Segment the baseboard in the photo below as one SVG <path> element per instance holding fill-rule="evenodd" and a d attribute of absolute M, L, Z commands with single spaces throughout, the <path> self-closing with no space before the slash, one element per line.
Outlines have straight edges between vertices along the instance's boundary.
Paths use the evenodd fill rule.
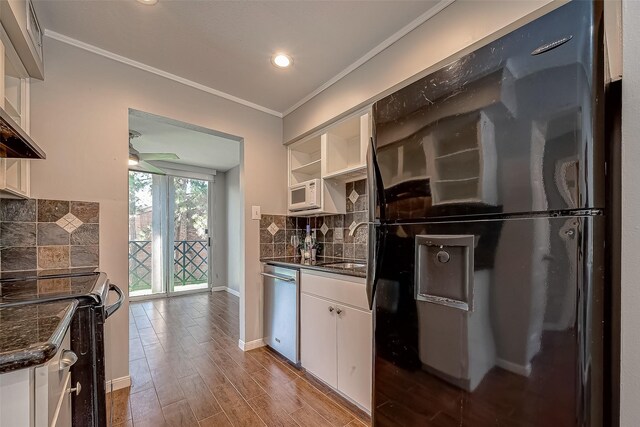
<path fill-rule="evenodd" d="M 122 377 L 107 381 L 106 385 L 108 391 L 111 387 L 113 387 L 113 391 L 129 387 L 131 386 L 131 377 L 129 376 L 124 376 L 126 377 Z"/>
<path fill-rule="evenodd" d="M 258 339 L 256 340 L 250 341 L 245 343 L 244 341 L 240 340 L 239 340 L 238 344 L 240 349 L 244 350 L 242 351 L 247 351 L 262 347 L 266 345 L 263 340 L 264 339 Z"/>
<path fill-rule="evenodd" d="M 232 289 L 228 287 L 225 288 L 226 292 L 227 292 L 237 297 L 240 297 L 240 295 L 239 291 Z"/>
<path fill-rule="evenodd" d="M 226 291 L 226 292 L 238 297 L 240 296 L 239 291 L 232 289 L 228 287 L 222 286 L 216 286 L 218 287 L 213 287 L 212 286 L 211 291 L 215 292 L 222 291 Z"/>
<path fill-rule="evenodd" d="M 497 366 L 515 374 L 527 377 L 531 374 L 531 368 L 532 370 L 531 364 L 524 365 L 520 365 L 500 358 L 496 358 L 496 364 Z"/>

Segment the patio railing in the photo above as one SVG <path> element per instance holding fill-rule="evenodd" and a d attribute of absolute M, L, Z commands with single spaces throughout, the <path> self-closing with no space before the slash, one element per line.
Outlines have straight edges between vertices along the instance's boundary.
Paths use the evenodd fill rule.
<path fill-rule="evenodd" d="M 174 242 L 174 268 L 173 283 L 174 287 L 205 283 L 208 281 L 208 249 L 206 240 L 183 240 Z M 152 273 L 152 242 L 147 240 L 129 241 L 129 286 L 131 291 L 151 290 Z"/>

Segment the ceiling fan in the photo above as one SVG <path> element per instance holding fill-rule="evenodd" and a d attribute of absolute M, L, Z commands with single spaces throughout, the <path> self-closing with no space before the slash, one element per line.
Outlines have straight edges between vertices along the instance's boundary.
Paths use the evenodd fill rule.
<path fill-rule="evenodd" d="M 178 160 L 179 156 L 174 153 L 160 153 L 156 152 L 152 153 L 142 153 L 135 149 L 132 144 L 132 140 L 141 136 L 140 132 L 133 130 L 129 130 L 129 169 L 159 174 L 165 174 L 165 171 L 148 162 L 153 161 L 157 161 Z"/>

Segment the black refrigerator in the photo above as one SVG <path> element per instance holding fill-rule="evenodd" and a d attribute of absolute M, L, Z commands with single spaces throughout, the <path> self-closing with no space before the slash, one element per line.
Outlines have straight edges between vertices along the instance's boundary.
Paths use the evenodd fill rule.
<path fill-rule="evenodd" d="M 374 382 L 372 418 L 375 426 L 603 426 L 604 388 L 603 347 L 603 297 L 605 282 L 605 150 L 602 101 L 604 87 L 603 68 L 602 3 L 574 0 L 467 55 L 375 103 L 373 110 L 373 134 L 369 162 L 370 209 L 368 295 L 374 314 Z"/>

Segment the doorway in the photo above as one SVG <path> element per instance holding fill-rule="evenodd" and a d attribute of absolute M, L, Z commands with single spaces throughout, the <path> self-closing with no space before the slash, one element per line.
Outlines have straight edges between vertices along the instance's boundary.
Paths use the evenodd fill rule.
<path fill-rule="evenodd" d="M 239 233 L 229 233 L 235 220 L 236 202 L 229 196 L 234 193 L 235 171 L 239 170 L 241 141 L 225 134 L 142 112 L 130 110 L 129 121 L 129 150 L 130 156 L 129 179 L 129 296 L 135 300 L 217 290 L 234 291 L 230 261 L 227 256 L 229 248 L 241 245 Z"/>

